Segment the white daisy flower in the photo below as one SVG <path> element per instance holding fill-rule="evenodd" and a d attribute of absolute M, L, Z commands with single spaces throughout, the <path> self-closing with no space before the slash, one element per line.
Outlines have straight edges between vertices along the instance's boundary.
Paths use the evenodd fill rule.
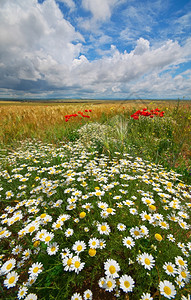
<path fill-rule="evenodd" d="M 178 276 L 175 281 L 179 288 L 180 289 L 185 286 L 185 283 L 180 276 Z"/>
<path fill-rule="evenodd" d="M 42 263 L 40 263 L 36 262 L 38 263 L 33 263 L 31 267 L 30 267 L 28 272 L 32 278 L 37 277 L 42 271 L 43 266 Z"/>
<path fill-rule="evenodd" d="M 103 277 L 101 277 L 98 282 L 98 284 L 100 288 L 104 288 L 105 280 L 105 278 Z"/>
<path fill-rule="evenodd" d="M 43 230 L 38 231 L 35 237 L 36 241 L 37 240 L 43 241 L 44 239 L 45 234 L 47 234 L 47 231 L 45 229 L 41 229 Z"/>
<path fill-rule="evenodd" d="M 44 236 L 43 239 L 43 241 L 46 243 L 44 244 L 49 244 L 50 241 L 54 238 L 54 234 L 52 233 L 47 232 Z"/>
<path fill-rule="evenodd" d="M 86 249 L 86 243 L 85 245 L 84 241 L 76 241 L 74 245 L 72 246 L 72 250 L 76 252 L 78 255 L 80 253 Z"/>
<path fill-rule="evenodd" d="M 153 300 L 153 296 L 152 298 L 150 293 L 143 293 L 140 300 Z"/>
<path fill-rule="evenodd" d="M 14 255 L 15 255 L 19 254 L 22 250 L 22 247 L 19 245 L 17 246 L 14 248 L 13 248 L 11 253 Z"/>
<path fill-rule="evenodd" d="M 73 254 L 71 254 L 67 255 L 65 258 L 64 257 L 62 261 L 64 268 L 65 271 L 72 271 L 73 256 Z"/>
<path fill-rule="evenodd" d="M 132 292 L 134 285 L 135 282 L 134 281 L 132 277 L 125 274 L 126 275 L 121 276 L 120 280 L 119 278 L 120 287 L 125 293 L 130 292 Z"/>
<path fill-rule="evenodd" d="M 25 260 L 29 259 L 29 258 L 31 254 L 32 253 L 30 249 L 29 248 L 25 250 L 22 255 L 22 259 Z"/>
<path fill-rule="evenodd" d="M 38 231 L 40 224 L 39 222 L 34 221 L 32 222 L 31 223 L 27 225 L 25 229 L 27 233 L 30 233 L 30 235 L 34 233 L 32 232 Z"/>
<path fill-rule="evenodd" d="M 178 222 L 181 228 L 185 229 L 189 229 L 190 227 L 185 221 L 181 220 L 178 221 L 180 222 Z"/>
<path fill-rule="evenodd" d="M 106 243 L 105 240 L 101 239 L 99 241 L 99 247 L 100 249 L 104 249 L 106 247 Z"/>
<path fill-rule="evenodd" d="M 65 248 L 63 249 L 62 250 L 61 255 L 62 259 L 63 259 L 69 255 L 70 253 L 70 252 L 69 248 Z"/>
<path fill-rule="evenodd" d="M 103 224 L 98 224 L 97 227 L 100 234 L 102 234 L 109 235 L 110 231 L 111 231 L 109 225 L 106 223 L 101 223 Z"/>
<path fill-rule="evenodd" d="M 123 201 L 123 204 L 129 207 L 135 204 L 134 203 L 134 202 L 130 200 L 127 200 Z"/>
<path fill-rule="evenodd" d="M 52 228 L 55 230 L 62 229 L 63 224 L 65 224 L 60 220 L 58 220 L 52 224 Z"/>
<path fill-rule="evenodd" d="M 106 276 L 111 276 L 109 277 L 115 278 L 119 277 L 118 273 L 116 273 L 120 271 L 120 267 L 118 263 L 116 263 L 118 262 L 112 259 L 106 259 L 108 260 L 104 263 L 104 267 Z"/>
<path fill-rule="evenodd" d="M 118 223 L 117 228 L 119 231 L 125 231 L 126 229 L 126 225 L 122 224 L 123 223 Z"/>
<path fill-rule="evenodd" d="M 29 293 L 31 294 L 28 294 L 26 298 L 23 300 L 37 300 L 37 295 L 33 293 Z"/>
<path fill-rule="evenodd" d="M 88 289 L 88 290 L 85 291 L 83 295 L 84 296 L 84 300 L 89 300 L 87 299 L 91 300 L 93 299 L 93 297 L 92 299 L 93 295 L 92 291 Z"/>
<path fill-rule="evenodd" d="M 162 280 L 159 284 L 159 287 L 161 295 L 162 295 L 167 298 L 169 299 L 174 298 L 175 298 L 176 292 L 174 285 L 170 282 L 166 280 L 163 281 Z"/>
<path fill-rule="evenodd" d="M 141 227 L 140 225 L 140 229 L 142 233 L 145 237 L 148 236 L 149 232 L 148 228 L 146 226 L 142 225 Z"/>
<path fill-rule="evenodd" d="M 66 233 L 64 233 L 66 237 L 69 237 L 73 235 L 74 231 L 73 229 L 69 228 L 64 232 Z"/>
<path fill-rule="evenodd" d="M 167 261 L 163 266 L 163 268 L 167 274 L 174 277 L 177 273 L 177 269 L 175 265 L 176 264 L 173 264 L 170 262 L 167 263 Z"/>
<path fill-rule="evenodd" d="M 71 298 L 71 300 L 82 300 L 82 298 L 80 294 L 78 293 L 74 293 Z"/>
<path fill-rule="evenodd" d="M 17 297 L 19 300 L 23 298 L 24 298 L 27 293 L 28 289 L 26 286 L 21 286 L 19 289 L 18 294 L 17 292 Z"/>
<path fill-rule="evenodd" d="M 93 249 L 95 249 L 99 247 L 99 245 L 100 241 L 96 238 L 91 238 L 88 243 L 89 247 Z"/>
<path fill-rule="evenodd" d="M 130 230 L 130 233 L 134 239 L 138 239 L 142 237 L 143 237 L 142 231 L 140 230 L 138 226 L 134 227 L 133 226 Z"/>
<path fill-rule="evenodd" d="M 148 255 L 150 254 L 144 252 L 141 256 L 140 254 L 140 262 L 144 267 L 146 269 L 150 270 L 154 267 L 155 261 L 152 255 Z"/>
<path fill-rule="evenodd" d="M 149 221 L 147 222 L 152 223 L 154 219 L 153 218 L 151 214 L 149 214 L 145 211 L 143 211 L 140 215 L 141 219 L 144 221 Z"/>
<path fill-rule="evenodd" d="M 190 278 L 190 272 L 186 269 L 181 268 L 179 269 L 178 270 L 179 277 L 182 281 L 183 279 L 186 283 L 189 282 Z"/>
<path fill-rule="evenodd" d="M 104 202 L 99 201 L 97 204 L 99 208 L 103 209 L 103 210 L 107 208 L 108 208 L 108 204 Z"/>
<path fill-rule="evenodd" d="M 126 237 L 124 238 L 123 239 L 123 245 L 130 249 L 135 245 L 135 243 L 131 237 Z"/>
<path fill-rule="evenodd" d="M 169 229 L 169 224 L 168 223 L 164 221 L 160 221 L 159 224 L 159 226 L 163 229 L 167 229 L 165 230 Z"/>
<path fill-rule="evenodd" d="M 6 288 L 8 289 L 15 286 L 18 280 L 19 276 L 17 272 L 13 271 L 9 273 L 8 273 L 5 280 L 4 281 L 4 286 L 8 287 Z"/>
<path fill-rule="evenodd" d="M 168 241 L 175 242 L 175 239 L 172 234 L 168 234 L 167 237 L 167 238 L 170 240 Z"/>
<path fill-rule="evenodd" d="M 136 208 L 132 208 L 128 211 L 133 215 L 137 215 L 138 213 L 137 209 Z"/>
<path fill-rule="evenodd" d="M 187 263 L 181 256 L 177 256 L 176 258 L 175 256 L 175 261 L 176 265 L 180 268 L 187 268 Z"/>
<path fill-rule="evenodd" d="M 75 273 L 79 274 L 79 273 L 84 267 L 85 263 L 82 263 L 80 257 L 78 256 L 74 256 L 72 260 L 71 270 L 75 271 Z"/>
<path fill-rule="evenodd" d="M 13 258 L 14 259 L 10 259 L 3 264 L 0 270 L 1 275 L 2 274 L 6 274 L 10 272 L 15 266 L 16 262 L 17 261 Z"/>
<path fill-rule="evenodd" d="M 55 242 L 53 243 L 48 245 L 50 246 L 47 247 L 47 251 L 48 255 L 51 255 L 49 256 L 54 255 L 57 253 L 57 252 L 59 248 L 58 244 Z"/>
<path fill-rule="evenodd" d="M 104 289 L 109 292 L 113 291 L 116 286 L 116 281 L 111 277 L 107 277 L 105 280 L 105 282 L 103 286 Z"/>
<path fill-rule="evenodd" d="M 59 222 L 64 222 L 70 219 L 72 217 L 68 214 L 62 214 L 62 216 L 61 214 L 57 220 Z"/>
<path fill-rule="evenodd" d="M 104 219 L 108 218 L 109 214 L 106 210 L 102 210 L 100 213 L 101 217 Z"/>

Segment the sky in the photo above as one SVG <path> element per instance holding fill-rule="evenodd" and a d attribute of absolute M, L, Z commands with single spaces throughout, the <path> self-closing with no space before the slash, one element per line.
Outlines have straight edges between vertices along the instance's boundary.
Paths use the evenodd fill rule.
<path fill-rule="evenodd" d="M 35 99 L 60 98 L 105 99 L 191 99 L 191 1 L 181 0 L 69 0 L 0 0 L 0 98 L 31 98 Z"/>

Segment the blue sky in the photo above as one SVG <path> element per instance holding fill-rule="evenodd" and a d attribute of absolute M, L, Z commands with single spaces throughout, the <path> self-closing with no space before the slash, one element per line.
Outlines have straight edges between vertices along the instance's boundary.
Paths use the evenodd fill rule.
<path fill-rule="evenodd" d="M 191 1 L 167 0 L 71 0 L 0 0 L 0 98 L 81 98 L 92 99 L 96 98 L 111 99 L 128 99 L 132 98 L 153 99 L 191 99 Z"/>

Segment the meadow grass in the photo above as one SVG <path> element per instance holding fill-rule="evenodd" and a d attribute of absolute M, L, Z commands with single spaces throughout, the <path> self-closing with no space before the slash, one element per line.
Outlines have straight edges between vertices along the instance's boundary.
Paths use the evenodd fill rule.
<path fill-rule="evenodd" d="M 73 104 L 69 103 L 49 105 L 43 104 L 4 104 L 0 106 L 1 120 L 0 138 L 1 142 L 0 191 L 1 207 L 0 244 L 1 254 L 0 275 L 2 299 L 98 299 L 130 299 L 134 300 L 145 299 L 189 299 L 190 287 L 190 209 L 191 205 L 190 166 L 191 141 L 190 136 L 190 104 L 157 102 L 158 108 L 164 111 L 164 118 L 156 114 L 153 118 L 141 116 L 136 120 L 130 116 L 138 110 L 147 107 L 148 111 L 156 108 L 156 103 L 125 102 L 79 103 Z"/>

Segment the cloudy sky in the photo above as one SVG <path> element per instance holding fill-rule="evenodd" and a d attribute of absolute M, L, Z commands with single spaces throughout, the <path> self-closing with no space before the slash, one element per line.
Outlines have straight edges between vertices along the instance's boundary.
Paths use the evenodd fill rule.
<path fill-rule="evenodd" d="M 137 98 L 141 99 L 152 98 L 163 99 L 170 98 L 191 99 L 191 1 L 180 0 L 68 0 L 0 0 L 0 98 L 10 97 L 17 98 L 104 98 L 122 99 Z"/>

